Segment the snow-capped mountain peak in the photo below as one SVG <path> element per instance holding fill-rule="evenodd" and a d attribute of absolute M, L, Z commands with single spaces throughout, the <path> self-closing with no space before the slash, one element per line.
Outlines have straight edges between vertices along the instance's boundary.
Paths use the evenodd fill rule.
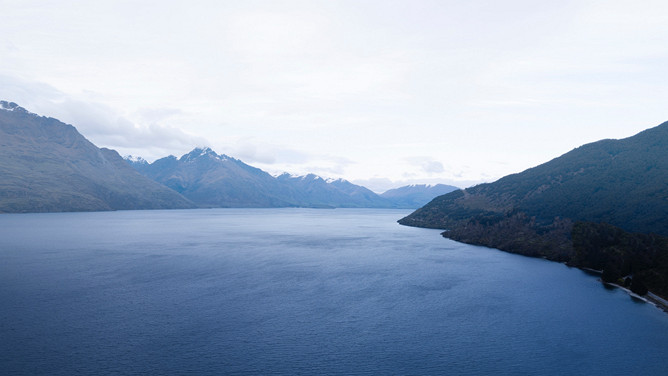
<path fill-rule="evenodd" d="M 13 112 L 22 112 L 28 114 L 35 115 L 37 115 L 33 113 L 28 111 L 24 108 L 13 102 L 4 101 L 0 101 L 0 110 L 3 110 Z"/>
<path fill-rule="evenodd" d="M 148 164 L 148 162 L 143 158 L 139 156 L 128 155 L 124 157 L 125 160 L 132 163 L 141 164 Z"/>
<path fill-rule="evenodd" d="M 190 152 L 182 156 L 180 160 L 184 162 L 188 162 L 203 158 L 208 158 L 222 161 L 233 160 L 233 158 L 223 154 L 218 154 L 213 150 L 209 147 L 197 147 Z"/>
<path fill-rule="evenodd" d="M 353 184 L 348 181 L 348 180 L 341 178 L 328 178 L 324 180 L 329 184 Z"/>

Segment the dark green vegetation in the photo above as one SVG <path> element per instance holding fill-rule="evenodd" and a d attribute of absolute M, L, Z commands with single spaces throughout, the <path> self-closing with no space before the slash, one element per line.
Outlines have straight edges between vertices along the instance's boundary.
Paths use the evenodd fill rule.
<path fill-rule="evenodd" d="M 585 267 L 603 271 L 602 278 L 605 282 L 627 285 L 633 291 L 642 295 L 646 293 L 648 289 L 662 296 L 668 296 L 668 238 L 652 234 L 631 234 L 611 225 L 586 222 L 578 222 L 572 228 L 572 239 L 575 252 L 570 262 L 574 266 Z"/>
<path fill-rule="evenodd" d="M 604 140 L 582 146 L 551 161 L 520 173 L 507 176 L 493 183 L 480 185 L 440 196 L 399 222 L 405 225 L 445 229 L 444 236 L 458 241 L 492 247 L 515 253 L 567 262 L 576 266 L 604 270 L 604 279 L 615 280 L 632 273 L 635 277 L 637 290 L 641 282 L 651 290 L 665 295 L 668 288 L 665 239 L 660 236 L 668 236 L 668 122 L 629 138 L 620 140 Z"/>
<path fill-rule="evenodd" d="M 115 151 L 97 147 L 86 139 L 72 126 L 51 118 L 41 117 L 31 113 L 13 103 L 0 101 L 0 212 L 41 212 L 86 211 L 130 209 L 160 209 L 193 207 L 192 203 L 177 193 L 142 176 L 128 166 Z"/>

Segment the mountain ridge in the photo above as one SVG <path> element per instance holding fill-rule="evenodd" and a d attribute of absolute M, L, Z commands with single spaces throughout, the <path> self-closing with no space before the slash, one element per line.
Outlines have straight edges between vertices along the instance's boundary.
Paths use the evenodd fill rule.
<path fill-rule="evenodd" d="M 170 156 L 159 159 L 150 164 L 142 159 L 136 161 L 132 158 L 126 158 L 127 162 L 144 175 L 177 191 L 202 207 L 351 207 L 379 207 L 390 208 L 395 206 L 390 202 L 384 199 L 364 187 L 355 185 L 343 179 L 328 180 L 313 174 L 298 176 L 285 173 L 275 177 L 260 169 L 246 164 L 240 160 L 223 154 L 218 154 L 211 149 L 198 147 L 180 157 Z"/>
<path fill-rule="evenodd" d="M 458 187 L 442 184 L 412 184 L 392 189 L 391 189 L 381 194 L 382 197 L 392 200 L 396 203 L 409 208 L 418 208 L 426 204 L 436 197 L 459 189 Z"/>
<path fill-rule="evenodd" d="M 629 223 L 637 202 L 624 196 L 644 196 L 640 209 L 645 210 L 649 206 L 667 207 L 668 175 L 668 122 L 623 140 L 603 140 L 584 145 L 550 161 L 522 172 L 506 176 L 492 183 L 481 184 L 447 196 L 438 196 L 434 205 L 419 209 L 424 213 L 440 205 L 449 205 L 456 200 L 459 208 L 466 208 L 477 214 L 500 214 L 518 210 L 525 212 L 542 223 L 548 223 L 557 216 L 589 221 L 607 222 L 630 231 L 643 232 L 654 232 L 668 237 L 668 224 L 659 211 L 648 210 L 653 217 L 634 216 Z M 441 223 L 432 220 L 432 226 L 451 226 L 450 220 L 458 220 L 457 213 L 441 217 Z M 403 223 L 418 223 L 427 218 L 416 213 Z M 634 174 L 641 174 L 643 180 L 652 184 L 639 184 L 636 179 L 629 179 Z M 591 205 L 582 205 L 588 199 Z"/>
<path fill-rule="evenodd" d="M 127 165 L 117 152 L 104 148 L 98 148 L 78 132 L 74 126 L 63 123 L 56 119 L 40 116 L 28 111 L 12 102 L 0 101 L 0 175 L 4 176 L 0 183 L 0 212 L 43 212 L 148 209 L 190 208 L 194 205 L 178 194 L 142 176 Z"/>
<path fill-rule="evenodd" d="M 627 138 L 619 140 L 606 139 L 581 146 L 550 161 L 519 173 L 508 175 L 496 181 L 452 192 L 437 198 L 398 222 L 404 225 L 445 229 L 444 236 L 462 242 L 487 246 L 515 253 L 569 263 L 574 266 L 593 268 L 603 266 L 612 281 L 631 274 L 650 281 L 651 288 L 666 295 L 668 290 L 668 242 L 661 239 L 668 237 L 668 121 Z M 655 244 L 658 252 L 653 262 L 638 261 L 646 255 L 642 244 Z M 642 234 L 657 234 L 649 240 Z M 589 265 L 590 260 L 597 260 L 596 266 Z M 608 238 L 618 239 L 609 243 Z"/>
<path fill-rule="evenodd" d="M 228 155 L 215 153 L 211 148 L 196 148 L 180 157 L 169 156 L 150 163 L 140 157 L 121 158 L 115 150 L 98 147 L 81 135 L 75 127 L 52 118 L 37 115 L 13 102 L 0 101 L 0 173 L 3 178 L 0 182 L 0 212 L 33 212 L 188 208 L 201 207 L 301 207 L 330 208 L 339 207 L 362 208 L 414 208 L 383 197 L 363 187 L 342 179 L 324 179 L 313 174 L 297 177 L 287 174 L 275 177 Z"/>

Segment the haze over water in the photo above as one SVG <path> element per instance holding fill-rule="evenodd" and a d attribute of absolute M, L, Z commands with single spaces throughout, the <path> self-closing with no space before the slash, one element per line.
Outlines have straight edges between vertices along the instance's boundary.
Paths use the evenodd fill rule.
<path fill-rule="evenodd" d="M 595 277 L 560 264 L 452 242 L 439 236 L 439 231 L 404 227 L 395 223 L 409 211 L 357 209 L 217 209 L 197 210 L 1 215 L 0 225 L 0 368 L 9 374 L 396 374 L 443 375 L 515 374 L 660 375 L 668 374 L 668 315 L 648 304 L 632 300 L 624 291 L 605 289 Z"/>

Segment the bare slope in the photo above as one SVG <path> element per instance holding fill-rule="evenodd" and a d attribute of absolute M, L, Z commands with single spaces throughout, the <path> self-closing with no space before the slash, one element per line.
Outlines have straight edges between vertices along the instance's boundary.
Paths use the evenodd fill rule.
<path fill-rule="evenodd" d="M 81 135 L 74 127 L 52 118 L 42 117 L 27 111 L 14 103 L 0 101 L 0 184 L 0 212 L 41 212 L 86 211 L 130 209 L 160 209 L 193 207 L 192 203 L 177 193 L 138 174 L 113 150 L 98 148 Z"/>

